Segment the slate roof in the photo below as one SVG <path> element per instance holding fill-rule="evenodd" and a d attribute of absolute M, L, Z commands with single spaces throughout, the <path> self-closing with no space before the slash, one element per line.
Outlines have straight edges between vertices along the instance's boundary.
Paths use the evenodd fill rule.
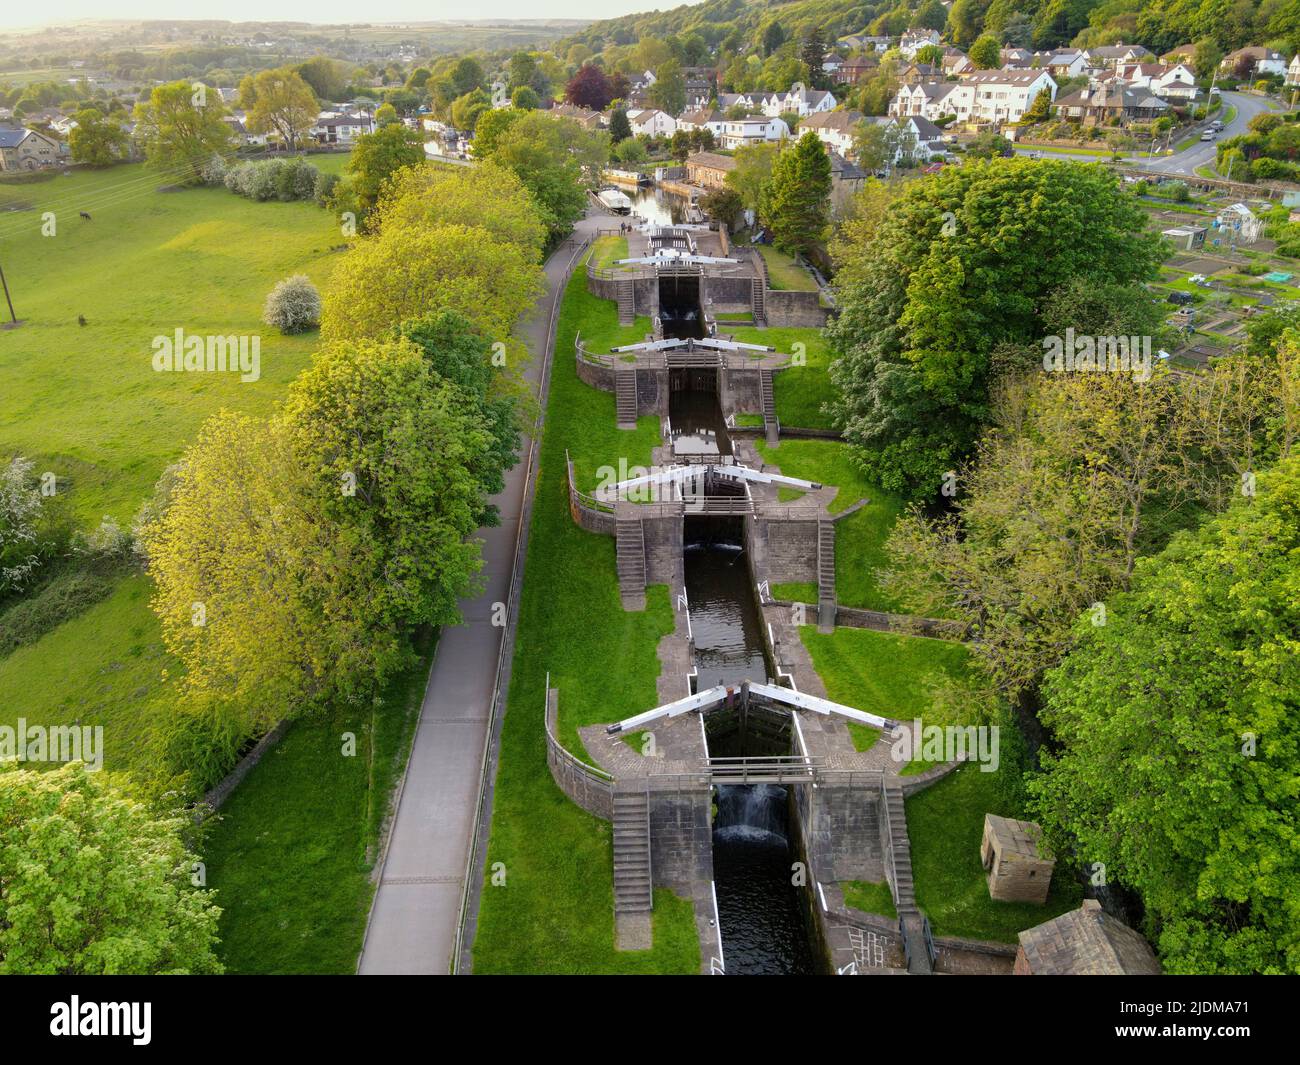
<path fill-rule="evenodd" d="M 1033 975 L 1116 975 L 1129 974 L 1158 975 L 1162 970 L 1149 944 L 1139 933 L 1103 911 L 1096 900 L 1084 900 L 1081 907 L 1019 934 L 1020 947 Z"/>

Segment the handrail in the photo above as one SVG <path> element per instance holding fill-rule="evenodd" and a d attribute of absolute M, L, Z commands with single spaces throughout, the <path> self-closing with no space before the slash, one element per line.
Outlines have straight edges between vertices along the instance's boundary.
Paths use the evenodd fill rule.
<path fill-rule="evenodd" d="M 594 496 L 577 489 L 574 474 L 574 465 L 566 447 L 566 464 L 568 479 L 568 488 L 570 500 L 583 507 L 598 513 L 612 514 L 616 511 L 613 504 L 599 500 Z"/>
<path fill-rule="evenodd" d="M 579 759 L 561 743 L 555 733 L 556 722 L 552 719 L 558 716 L 558 706 L 554 708 L 550 697 L 551 689 L 549 681 L 549 670 L 546 676 L 546 695 L 544 701 L 544 726 L 549 746 L 553 748 L 566 763 L 585 775 L 595 777 L 603 781 L 612 783 L 614 779 L 612 775 Z"/>

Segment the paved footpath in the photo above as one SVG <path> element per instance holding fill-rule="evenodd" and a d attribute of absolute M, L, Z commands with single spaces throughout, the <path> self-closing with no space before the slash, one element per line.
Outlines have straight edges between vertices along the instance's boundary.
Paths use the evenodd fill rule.
<path fill-rule="evenodd" d="M 518 538 L 526 533 L 520 522 L 535 489 L 529 471 L 527 437 L 519 463 L 507 473 L 505 489 L 494 498 L 502 518 L 498 527 L 482 530 L 485 588 L 481 596 L 460 602 L 464 623 L 443 629 L 432 666 L 369 921 L 358 968 L 360 974 L 447 974 L 450 970 L 478 808 L 484 754 L 490 737 L 493 698 L 502 639 L 512 638 L 517 619 L 513 603 L 506 628 L 491 624 L 494 603 L 507 603 Z M 534 357 L 525 375 L 535 390 L 540 381 L 548 347 L 552 308 L 560 296 L 575 243 L 562 246 L 546 265 L 546 291 L 521 331 Z M 578 241 L 602 222 L 595 215 L 577 224 Z"/>

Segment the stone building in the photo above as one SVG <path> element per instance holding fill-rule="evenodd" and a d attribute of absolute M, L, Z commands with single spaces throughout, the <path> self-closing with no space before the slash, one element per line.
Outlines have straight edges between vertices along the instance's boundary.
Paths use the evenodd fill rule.
<path fill-rule="evenodd" d="M 1088 899 L 1077 909 L 1019 934 L 1019 948 L 1013 969 L 1014 975 L 1160 975 L 1161 969 L 1153 951 L 1142 935 L 1103 911 L 1096 900 Z"/>
<path fill-rule="evenodd" d="M 1011 819 L 986 813 L 981 849 L 981 860 L 986 871 L 990 897 L 996 900 L 1043 904 L 1047 899 L 1055 860 L 1045 852 L 1040 842 L 1041 828 L 1035 823 Z"/>

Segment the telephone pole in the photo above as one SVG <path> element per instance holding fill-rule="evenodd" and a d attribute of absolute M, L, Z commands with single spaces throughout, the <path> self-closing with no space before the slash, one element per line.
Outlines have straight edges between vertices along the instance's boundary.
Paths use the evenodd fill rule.
<path fill-rule="evenodd" d="M 0 287 L 3 287 L 5 297 L 12 320 L 5 328 L 11 328 L 20 324 L 15 314 L 11 298 L 3 271 L 2 266 L 0 266 Z"/>

